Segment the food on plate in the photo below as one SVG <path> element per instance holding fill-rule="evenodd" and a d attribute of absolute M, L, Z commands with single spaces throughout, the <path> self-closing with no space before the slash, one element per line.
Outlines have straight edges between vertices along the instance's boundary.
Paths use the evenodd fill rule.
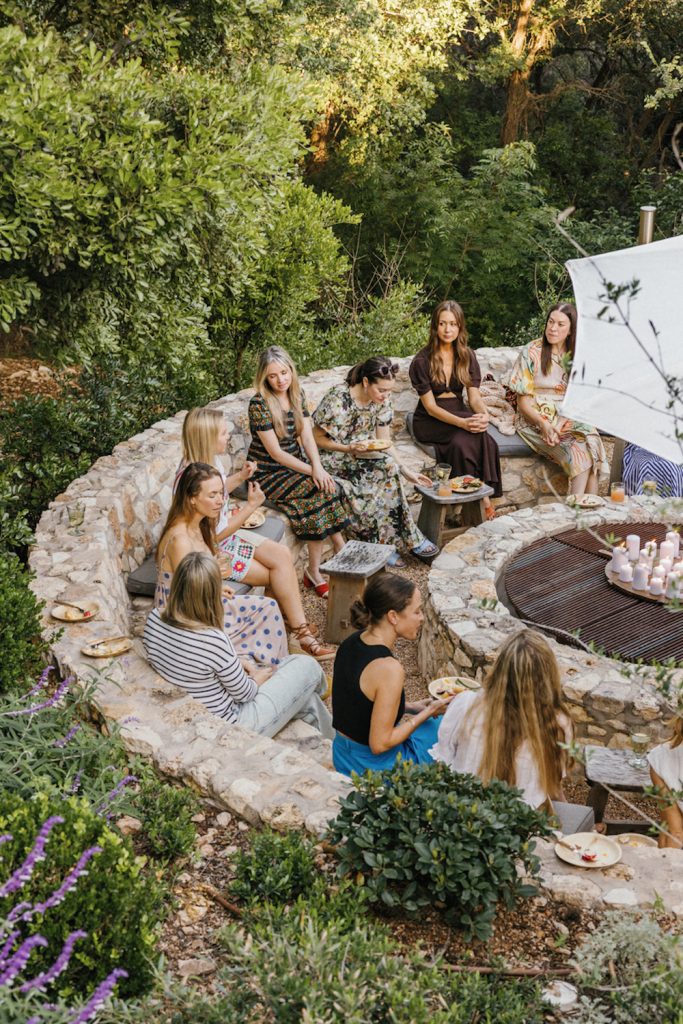
<path fill-rule="evenodd" d="M 360 449 L 366 451 L 380 451 L 388 449 L 392 443 L 389 439 L 371 438 L 369 439 L 364 439 L 355 443 L 355 446 Z"/>
<path fill-rule="evenodd" d="M 581 854 L 581 860 L 588 862 L 594 862 L 597 860 L 598 856 L 597 852 L 587 851 L 583 851 Z"/>
<path fill-rule="evenodd" d="M 483 483 L 481 479 L 468 475 L 452 477 L 450 481 L 452 490 L 457 491 L 474 491 L 479 489 L 482 487 Z"/>

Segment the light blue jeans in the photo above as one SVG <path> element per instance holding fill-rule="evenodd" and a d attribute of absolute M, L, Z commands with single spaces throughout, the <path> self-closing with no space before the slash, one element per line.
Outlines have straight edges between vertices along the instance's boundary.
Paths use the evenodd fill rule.
<path fill-rule="evenodd" d="M 273 738 L 291 719 L 301 719 L 316 728 L 325 738 L 332 739 L 335 735 L 330 714 L 320 697 L 326 691 L 327 683 L 323 670 L 315 660 L 307 655 L 299 654 L 283 658 L 270 679 L 260 686 L 255 700 L 240 706 L 238 724 L 260 734 Z"/>

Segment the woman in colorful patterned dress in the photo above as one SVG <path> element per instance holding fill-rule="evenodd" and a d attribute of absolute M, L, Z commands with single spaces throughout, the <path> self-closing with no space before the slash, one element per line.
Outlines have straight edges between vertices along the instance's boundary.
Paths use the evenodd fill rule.
<path fill-rule="evenodd" d="M 325 394 L 313 414 L 315 439 L 320 449 L 323 465 L 342 485 L 345 504 L 351 516 L 349 532 L 362 541 L 394 545 L 397 551 L 388 564 L 398 566 L 404 565 L 399 552 L 409 550 L 419 559 L 430 560 L 438 553 L 438 548 L 422 534 L 413 520 L 401 480 L 401 473 L 409 482 L 432 486 L 429 479 L 402 466 L 387 452 L 372 453 L 369 458 L 359 442 L 373 439 L 390 440 L 393 415 L 391 399 L 398 366 L 385 356 L 373 356 L 351 368 L 344 384 L 334 386 Z"/>
<path fill-rule="evenodd" d="M 216 556 L 215 524 L 224 500 L 223 483 L 220 475 L 214 467 L 201 463 L 191 463 L 180 478 L 157 549 L 158 579 L 154 606 L 162 610 L 167 602 L 173 573 L 184 556 L 192 551 L 201 551 Z M 286 631 L 278 603 L 270 597 L 247 595 L 235 596 L 227 583 L 224 587 L 224 628 L 238 654 L 266 664 L 276 664 L 288 654 Z M 313 634 L 305 618 L 295 575 L 289 582 L 289 592 L 281 597 L 291 633 L 303 652 L 321 660 L 333 656 L 335 648 L 321 644 Z M 221 570 L 224 577 L 230 573 L 230 567 L 222 564 Z"/>
<path fill-rule="evenodd" d="M 510 389 L 517 394 L 517 432 L 530 448 L 558 464 L 569 479 L 569 490 L 571 494 L 597 493 L 599 475 L 608 472 L 605 450 L 597 430 L 592 426 L 563 417 L 557 409 L 567 389 L 569 365 L 574 353 L 576 330 L 576 310 L 572 304 L 559 303 L 549 310 L 543 337 L 527 344 L 520 353 L 510 379 Z"/>
<path fill-rule="evenodd" d="M 249 404 L 249 419 L 252 439 L 247 458 L 257 463 L 256 478 L 270 501 L 287 514 L 297 537 L 308 542 L 309 564 L 304 573 L 304 584 L 314 588 L 320 597 L 327 597 L 328 586 L 319 572 L 324 540 L 329 537 L 336 553 L 345 545 L 341 532 L 348 524 L 348 518 L 339 497 L 336 483 L 323 468 L 313 434 L 309 413 L 293 362 L 285 350 L 273 345 L 261 354 L 255 381 L 256 393 Z"/>
<path fill-rule="evenodd" d="M 459 303 L 447 300 L 438 304 L 432 315 L 428 345 L 413 358 L 409 372 L 411 381 L 419 397 L 413 420 L 413 431 L 416 439 L 435 448 L 437 462 L 451 465 L 452 476 L 470 475 L 480 478 L 493 489 L 493 497 L 502 495 L 500 460 L 497 443 L 487 432 L 489 416 L 480 392 L 481 372 L 476 355 L 469 347 L 464 313 Z M 491 498 L 483 499 L 487 520 L 495 517 Z M 467 393 L 468 406 L 463 399 L 464 389 Z"/>

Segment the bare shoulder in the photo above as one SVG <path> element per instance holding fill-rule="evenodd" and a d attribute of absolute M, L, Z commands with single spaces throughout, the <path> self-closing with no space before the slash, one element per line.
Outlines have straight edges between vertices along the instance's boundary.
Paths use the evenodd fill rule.
<path fill-rule="evenodd" d="M 361 688 L 369 699 L 375 699 L 375 695 L 380 687 L 384 693 L 392 693 L 403 689 L 405 678 L 405 671 L 400 662 L 394 656 L 374 659 L 365 669 L 361 675 L 360 680 Z"/>

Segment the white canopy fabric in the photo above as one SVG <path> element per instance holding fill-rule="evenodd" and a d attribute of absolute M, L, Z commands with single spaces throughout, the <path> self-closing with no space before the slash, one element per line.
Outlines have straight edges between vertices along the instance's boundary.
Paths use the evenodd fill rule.
<path fill-rule="evenodd" d="M 573 283 L 578 316 L 576 350 L 568 388 L 561 413 L 573 419 L 591 423 L 603 431 L 639 445 L 679 465 L 683 464 L 683 402 L 673 398 L 667 379 L 673 378 L 673 387 L 683 386 L 683 235 L 589 258 L 570 260 L 566 264 Z M 616 290 L 623 287 L 627 289 L 619 296 Z"/>

